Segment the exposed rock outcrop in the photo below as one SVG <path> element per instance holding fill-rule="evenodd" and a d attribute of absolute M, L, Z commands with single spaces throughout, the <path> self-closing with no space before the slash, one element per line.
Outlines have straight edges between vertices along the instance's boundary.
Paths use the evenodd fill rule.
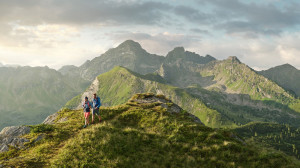
<path fill-rule="evenodd" d="M 152 93 L 148 93 L 146 94 L 137 94 L 132 97 L 129 101 L 131 103 L 144 104 L 159 103 L 161 107 L 165 108 L 168 112 L 173 113 L 179 113 L 183 111 L 183 110 L 181 107 L 174 103 L 163 95 L 156 95 Z M 199 118 L 189 113 L 186 113 L 186 115 L 187 115 L 195 121 L 195 122 L 203 124 Z"/>
<path fill-rule="evenodd" d="M 58 113 L 54 113 L 54 114 L 48 116 L 43 122 L 43 124 L 54 124 L 54 122 L 58 116 L 59 114 Z"/>
<path fill-rule="evenodd" d="M 96 94 L 99 88 L 99 82 L 97 78 L 96 78 L 89 87 L 82 95 L 80 100 L 81 100 L 76 109 L 82 109 L 82 102 L 86 96 L 88 97 L 89 101 L 91 101 L 93 97 L 93 95 L 95 92 Z"/>
<path fill-rule="evenodd" d="M 0 152 L 4 152 L 9 150 L 9 146 L 12 146 L 16 148 L 23 148 L 25 142 L 29 142 L 29 140 L 25 138 L 21 138 L 20 136 L 27 134 L 30 132 L 30 127 L 24 126 L 13 126 L 9 127 L 5 127 L 0 133 Z"/>

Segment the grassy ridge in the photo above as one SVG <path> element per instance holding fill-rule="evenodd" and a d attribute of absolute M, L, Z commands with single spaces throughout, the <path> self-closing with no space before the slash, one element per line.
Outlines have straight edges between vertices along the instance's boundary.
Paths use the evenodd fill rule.
<path fill-rule="evenodd" d="M 217 111 L 207 107 L 199 98 L 187 92 L 183 89 L 148 79 L 148 75 L 141 75 L 122 67 L 116 67 L 110 71 L 100 75 L 96 78 L 99 82 L 99 89 L 97 94 L 100 95 L 103 105 L 118 105 L 124 103 L 134 94 L 138 93 L 149 92 L 166 95 L 167 97 L 180 106 L 185 110 L 188 111 L 196 116 L 206 125 L 212 127 L 231 127 L 236 125 L 227 118 L 222 115 Z M 78 106 L 81 100 L 77 96 L 67 103 L 66 107 L 71 104 Z M 153 76 L 150 76 L 152 80 Z"/>
<path fill-rule="evenodd" d="M 57 123 L 52 126 L 43 125 L 35 126 L 31 134 L 25 136 L 32 140 L 27 145 L 28 149 L 19 151 L 15 150 L 9 153 L 0 154 L 1 159 L 0 163 L 7 166 L 24 167 L 131 167 L 241 167 L 299 167 L 299 162 L 280 153 L 244 144 L 239 140 L 229 131 L 213 129 L 196 123 L 184 112 L 176 114 L 168 112 L 157 103 L 147 104 L 130 103 L 114 107 L 102 108 L 101 111 L 104 122 L 100 124 L 92 125 L 85 129 L 81 128 L 83 121 L 81 111 L 74 111 L 66 110 L 60 111 L 57 120 L 67 117 L 68 121 L 61 123 Z M 34 139 L 39 135 L 45 138 L 35 143 Z"/>
<path fill-rule="evenodd" d="M 295 127 L 299 127 L 300 125 L 299 121 L 300 117 L 299 113 L 296 112 L 286 107 L 279 109 L 270 108 L 269 106 L 263 105 L 263 101 L 255 101 L 251 100 L 250 96 L 241 94 L 225 94 L 221 92 L 212 90 L 210 91 L 202 88 L 198 86 L 192 86 L 184 90 L 193 95 L 205 103 L 209 108 L 214 109 L 226 117 L 231 121 L 235 123 L 235 125 L 241 126 L 254 121 L 266 122 L 270 122 L 283 124 L 287 124 L 291 125 Z M 236 103 L 231 103 L 235 100 L 240 102 Z"/>
<path fill-rule="evenodd" d="M 214 78 L 213 80 L 217 82 L 214 86 L 222 85 L 226 86 L 226 90 L 229 92 L 243 94 L 248 94 L 253 100 L 257 100 L 262 101 L 266 104 L 273 107 L 287 109 L 289 105 L 294 111 L 300 112 L 300 107 L 299 109 L 297 105 L 300 103 L 300 100 L 295 98 L 294 96 L 290 94 L 281 87 L 274 82 L 257 73 L 246 65 L 242 63 L 235 57 L 230 57 L 226 60 L 222 61 L 217 61 L 206 64 L 201 70 L 200 72 L 203 77 L 213 76 Z M 291 105 L 293 104 L 298 104 L 296 105 Z"/>

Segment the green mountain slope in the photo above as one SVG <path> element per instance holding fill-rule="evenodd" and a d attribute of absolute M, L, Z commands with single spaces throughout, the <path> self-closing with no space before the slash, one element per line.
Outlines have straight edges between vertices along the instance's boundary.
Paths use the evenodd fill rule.
<path fill-rule="evenodd" d="M 92 98 L 92 93 L 97 93 L 101 97 L 103 105 L 118 105 L 124 103 L 129 99 L 131 95 L 137 93 L 150 92 L 158 94 L 163 94 L 182 107 L 186 110 L 197 116 L 206 125 L 212 127 L 234 127 L 238 125 L 243 125 L 253 121 L 264 121 L 280 123 L 287 123 L 294 126 L 300 126 L 299 120 L 300 118 L 300 114 L 295 112 L 292 110 L 269 109 L 269 106 L 264 105 L 262 101 L 253 102 L 248 95 L 229 95 L 219 92 L 206 90 L 200 87 L 179 88 L 165 83 L 159 76 L 154 74 L 150 75 L 141 75 L 122 67 L 115 67 L 114 69 L 106 73 L 99 75 L 90 87 L 83 93 L 75 97 L 64 106 L 68 108 L 78 108 L 85 96 Z M 233 103 L 233 98 L 242 99 L 242 103 L 239 102 Z"/>
<path fill-rule="evenodd" d="M 13 150 L 8 153 L 0 154 L 0 164 L 5 166 L 22 167 L 299 167 L 300 162 L 279 152 L 266 148 L 259 148 L 255 146 L 246 144 L 230 132 L 218 129 L 213 129 L 194 122 L 185 112 L 169 112 L 165 107 L 173 107 L 158 101 L 149 101 L 149 99 L 158 99 L 164 101 L 162 96 L 156 97 L 156 96 L 141 94 L 136 96 L 126 104 L 118 106 L 105 108 L 101 109 L 104 122 L 90 126 L 82 130 L 82 112 L 65 110 L 58 113 L 59 115 L 54 125 L 42 125 L 32 126 L 32 133 L 24 136 L 31 141 L 26 144 L 27 148 L 23 150 Z M 67 121 L 61 122 L 56 122 L 62 118 L 67 118 Z M 35 139 L 41 135 L 43 139 L 35 142 Z"/>
<path fill-rule="evenodd" d="M 259 71 L 258 73 L 275 82 L 279 85 L 292 93 L 295 93 L 299 98 L 300 96 L 300 70 L 297 69 L 291 65 L 287 64 L 282 65 L 278 66 L 268 69 L 269 70 Z"/>
<path fill-rule="evenodd" d="M 74 108 L 78 107 L 85 96 L 91 97 L 94 92 L 100 95 L 103 105 L 117 105 L 125 103 L 133 94 L 138 93 L 151 92 L 153 93 L 166 95 L 169 98 L 174 102 L 179 105 L 192 114 L 198 117 L 205 125 L 213 127 L 234 126 L 233 122 L 229 120 L 225 117 L 215 110 L 209 108 L 199 99 L 191 94 L 190 94 L 183 89 L 162 83 L 158 80 L 158 81 L 152 80 L 155 79 L 161 79 L 157 76 L 151 75 L 141 75 L 130 70 L 122 67 L 116 67 L 109 72 L 99 75 L 97 78 L 93 83 L 97 83 L 97 86 L 93 85 L 88 88 L 87 91 L 78 96 L 75 97 L 66 104 L 65 108 Z"/>
<path fill-rule="evenodd" d="M 224 93 L 219 91 L 209 90 L 204 89 L 198 86 L 193 86 L 185 89 L 188 93 L 193 95 L 205 103 L 208 107 L 217 111 L 231 121 L 237 125 L 243 125 L 253 121 L 270 122 L 278 123 L 283 124 L 288 124 L 296 127 L 300 126 L 299 119 L 300 121 L 300 114 L 284 106 L 284 108 L 273 108 L 266 104 L 262 101 L 256 100 L 252 100 L 250 96 L 246 94 L 232 94 Z"/>
<path fill-rule="evenodd" d="M 203 64 L 187 61 L 186 60 L 184 48 L 176 48 L 168 54 L 166 60 L 169 60 L 168 63 L 164 63 L 157 72 L 161 76 L 170 84 L 181 87 L 185 87 L 197 85 L 209 90 L 213 90 L 229 94 L 234 94 L 249 95 L 252 100 L 264 101 L 264 103 L 275 108 L 288 108 L 282 106 L 288 106 L 294 110 L 300 112 L 300 108 L 298 108 L 300 103 L 296 98 L 274 82 L 257 73 L 246 65 L 242 63 L 235 57 L 229 57 L 228 59 L 220 61 L 212 60 Z"/>
<path fill-rule="evenodd" d="M 204 77 L 212 77 L 215 84 L 207 87 L 207 89 L 214 89 L 222 91 L 226 93 L 233 94 L 245 94 L 250 96 L 252 100 L 258 100 L 262 101 L 266 104 L 274 108 L 288 109 L 288 107 L 295 111 L 300 112 L 299 103 L 300 105 L 300 100 L 295 98 L 294 96 L 290 94 L 281 87 L 274 82 L 257 73 L 246 65 L 242 63 L 235 57 L 230 57 L 223 61 L 217 61 L 206 64 L 200 71 L 201 75 Z"/>
<path fill-rule="evenodd" d="M 246 139 L 247 139 L 247 141 L 259 143 L 265 145 L 263 146 L 268 146 L 284 152 L 297 158 L 300 159 L 300 129 L 288 125 L 284 125 L 272 123 L 263 123 L 257 122 L 259 123 L 250 123 L 244 126 L 239 127 L 234 129 L 235 132 Z"/>
<path fill-rule="evenodd" d="M 84 90 L 88 85 L 86 81 L 78 79 L 71 79 L 62 75 L 56 71 L 47 67 L 24 67 L 14 68 L 2 67 L 0 70 L 0 120 L 0 129 L 6 126 L 25 124 L 34 124 L 41 123 L 47 116 L 60 109 L 67 101 Z"/>
<path fill-rule="evenodd" d="M 165 79 L 168 84 L 184 88 L 192 86 L 199 86 L 208 90 L 211 90 L 222 93 L 227 95 L 228 99 L 227 100 L 234 104 L 241 105 L 243 100 L 248 95 L 250 96 L 247 101 L 255 107 L 258 101 L 263 103 L 258 106 L 260 109 L 262 105 L 267 106 L 267 108 L 271 110 L 276 109 L 282 109 L 287 110 L 291 109 L 300 113 L 300 100 L 298 99 L 276 83 L 259 74 L 238 60 L 237 57 L 229 57 L 228 59 L 220 61 L 211 59 L 210 61 L 204 63 L 200 63 L 196 61 L 187 61 L 192 59 L 186 59 L 188 54 L 184 49 L 179 47 L 168 53 L 165 61 L 157 71 L 157 73 Z M 235 99 L 238 101 L 231 101 Z M 243 96 L 243 99 L 239 98 Z"/>

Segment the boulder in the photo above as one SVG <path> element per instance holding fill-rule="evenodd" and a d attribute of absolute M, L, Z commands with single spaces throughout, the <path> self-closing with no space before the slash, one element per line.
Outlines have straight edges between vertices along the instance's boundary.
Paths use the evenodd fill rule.
<path fill-rule="evenodd" d="M 25 138 L 21 138 L 20 136 L 30 133 L 30 127 L 24 126 L 12 126 L 10 127 L 5 127 L 0 133 L 0 152 L 5 152 L 9 150 L 9 146 L 12 146 L 16 148 L 23 148 L 25 142 L 29 142 L 29 140 Z"/>
<path fill-rule="evenodd" d="M 11 127 L 7 127 L 3 128 L 1 132 L 0 133 L 0 137 L 13 137 L 20 136 L 26 134 L 28 134 L 30 131 L 30 127 L 24 126 L 9 126 Z"/>
<path fill-rule="evenodd" d="M 54 124 L 54 122 L 58 116 L 60 114 L 57 113 L 55 113 L 51 115 L 46 118 L 43 122 L 43 124 L 51 124 L 49 125 Z"/>

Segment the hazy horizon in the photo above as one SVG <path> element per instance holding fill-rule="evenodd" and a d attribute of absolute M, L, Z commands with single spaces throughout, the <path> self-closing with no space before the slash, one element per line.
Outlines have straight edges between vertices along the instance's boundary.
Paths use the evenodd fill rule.
<path fill-rule="evenodd" d="M 79 65 L 69 64 L 63 65 L 59 67 L 53 67 L 46 65 L 39 65 L 35 66 L 29 65 L 13 64 L 8 64 L 1 62 L 0 61 L 0 66 L 1 68 L 1 64 L 6 67 L 15 67 L 22 66 L 37 67 L 46 67 L 46 66 L 52 69 L 58 70 L 64 66 L 73 65 L 78 67 L 83 64 L 83 63 Z M 250 67 L 258 71 L 266 70 L 270 68 L 261 69 L 257 67 Z M 94 59 L 96 57 L 102 56 L 100 55 L 104 54 L 105 53 L 100 54 L 99 56 L 95 56 L 95 57 L 87 60 L 86 61 Z M 277 66 L 284 65 L 282 64 L 278 65 L 276 65 L 273 67 Z M 299 67 L 294 67 L 297 68 L 299 71 L 300 69 Z M 149 53 L 152 54 L 156 54 L 158 55 L 157 53 Z M 167 54 L 165 55 L 160 55 L 161 56 L 166 56 Z M 176 46 L 179 47 L 183 47 L 181 46 Z M 204 56 L 206 55 L 202 55 L 200 56 Z M 287 64 L 289 63 L 285 63 L 283 64 Z M 238 55 L 237 58 L 239 59 Z M 192 52 L 194 51 L 189 51 Z M 226 59 L 228 58 L 223 58 Z M 198 54 L 197 52 L 196 54 Z M 143 46 L 142 47 L 143 49 Z"/>

